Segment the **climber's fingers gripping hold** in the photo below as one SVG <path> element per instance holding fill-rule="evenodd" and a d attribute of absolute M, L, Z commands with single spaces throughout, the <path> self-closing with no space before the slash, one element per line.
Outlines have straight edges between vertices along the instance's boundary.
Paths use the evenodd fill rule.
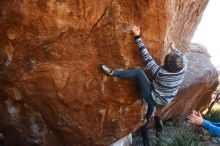
<path fill-rule="evenodd" d="M 134 36 L 136 36 L 140 35 L 140 28 L 136 26 L 132 26 L 132 29 L 131 30 Z"/>
<path fill-rule="evenodd" d="M 174 51 L 176 47 L 175 48 L 175 43 L 171 42 L 169 45 L 169 48 L 173 51 Z"/>

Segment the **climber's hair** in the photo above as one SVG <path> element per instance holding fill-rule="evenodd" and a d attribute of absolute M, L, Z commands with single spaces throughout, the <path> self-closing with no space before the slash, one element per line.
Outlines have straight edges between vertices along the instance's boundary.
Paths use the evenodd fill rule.
<path fill-rule="evenodd" d="M 182 56 L 180 56 L 174 53 L 171 53 L 165 56 L 164 64 L 163 68 L 169 72 L 175 73 L 178 72 L 184 68 L 184 64 L 183 61 Z"/>

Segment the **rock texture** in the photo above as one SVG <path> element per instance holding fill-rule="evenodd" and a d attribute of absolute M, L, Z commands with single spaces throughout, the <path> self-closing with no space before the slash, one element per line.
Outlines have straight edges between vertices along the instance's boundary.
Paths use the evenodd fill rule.
<path fill-rule="evenodd" d="M 5 136 L 7 146 L 14 146 L 18 145 L 27 146 L 33 145 L 48 146 L 80 145 L 84 146 L 91 145 L 101 146 L 110 144 L 131 132 L 140 126 L 143 115 L 143 102 L 138 97 L 138 92 L 134 82 L 109 78 L 100 73 L 97 65 L 103 63 L 110 64 L 113 68 L 120 67 L 144 66 L 129 30 L 131 25 L 135 24 L 141 27 L 143 39 L 149 45 L 149 50 L 158 63 L 162 61 L 166 53 L 169 42 L 174 41 L 183 51 L 187 49 L 193 33 L 201 18 L 208 0 L 190 0 L 186 1 L 178 0 L 166 0 L 162 1 L 148 0 L 77 0 L 0 0 L 0 64 L 0 130 Z M 215 75 L 208 77 L 208 71 L 203 72 L 193 67 L 189 70 L 194 75 L 191 81 L 197 81 L 194 83 L 183 83 L 194 88 L 184 88 L 184 97 L 193 102 L 189 109 L 185 109 L 185 104 L 179 96 L 174 105 L 180 105 L 177 112 L 175 106 L 163 109 L 167 116 L 179 116 L 191 109 L 194 105 L 198 108 L 206 106 L 208 96 L 197 96 L 205 93 L 210 94 L 214 86 Z M 200 78 L 205 85 L 200 90 L 201 84 L 197 84 Z M 199 77 L 194 72 L 202 73 Z M 198 57 L 197 64 L 201 65 Z M 212 68 L 211 73 L 216 71 Z"/>

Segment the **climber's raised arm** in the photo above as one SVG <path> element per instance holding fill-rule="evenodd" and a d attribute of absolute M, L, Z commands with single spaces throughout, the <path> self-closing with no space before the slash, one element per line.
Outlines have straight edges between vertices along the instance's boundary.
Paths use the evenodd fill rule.
<path fill-rule="evenodd" d="M 140 36 L 140 28 L 136 26 L 133 26 L 132 28 L 132 32 L 135 37 L 135 40 L 138 46 L 142 56 L 147 65 L 147 66 L 151 71 L 153 74 L 154 76 L 155 74 L 159 68 L 159 66 L 158 66 L 153 58 L 148 51 L 143 42 Z"/>

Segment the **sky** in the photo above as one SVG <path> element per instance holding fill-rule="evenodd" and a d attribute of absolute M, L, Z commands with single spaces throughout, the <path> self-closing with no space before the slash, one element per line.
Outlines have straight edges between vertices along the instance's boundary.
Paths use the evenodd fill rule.
<path fill-rule="evenodd" d="M 195 43 L 199 43 L 207 47 L 209 53 L 212 57 L 211 58 L 212 63 L 217 67 L 220 66 L 220 0 L 209 0 L 209 2 L 204 12 L 202 19 L 195 32 L 194 35 L 192 42 Z"/>

